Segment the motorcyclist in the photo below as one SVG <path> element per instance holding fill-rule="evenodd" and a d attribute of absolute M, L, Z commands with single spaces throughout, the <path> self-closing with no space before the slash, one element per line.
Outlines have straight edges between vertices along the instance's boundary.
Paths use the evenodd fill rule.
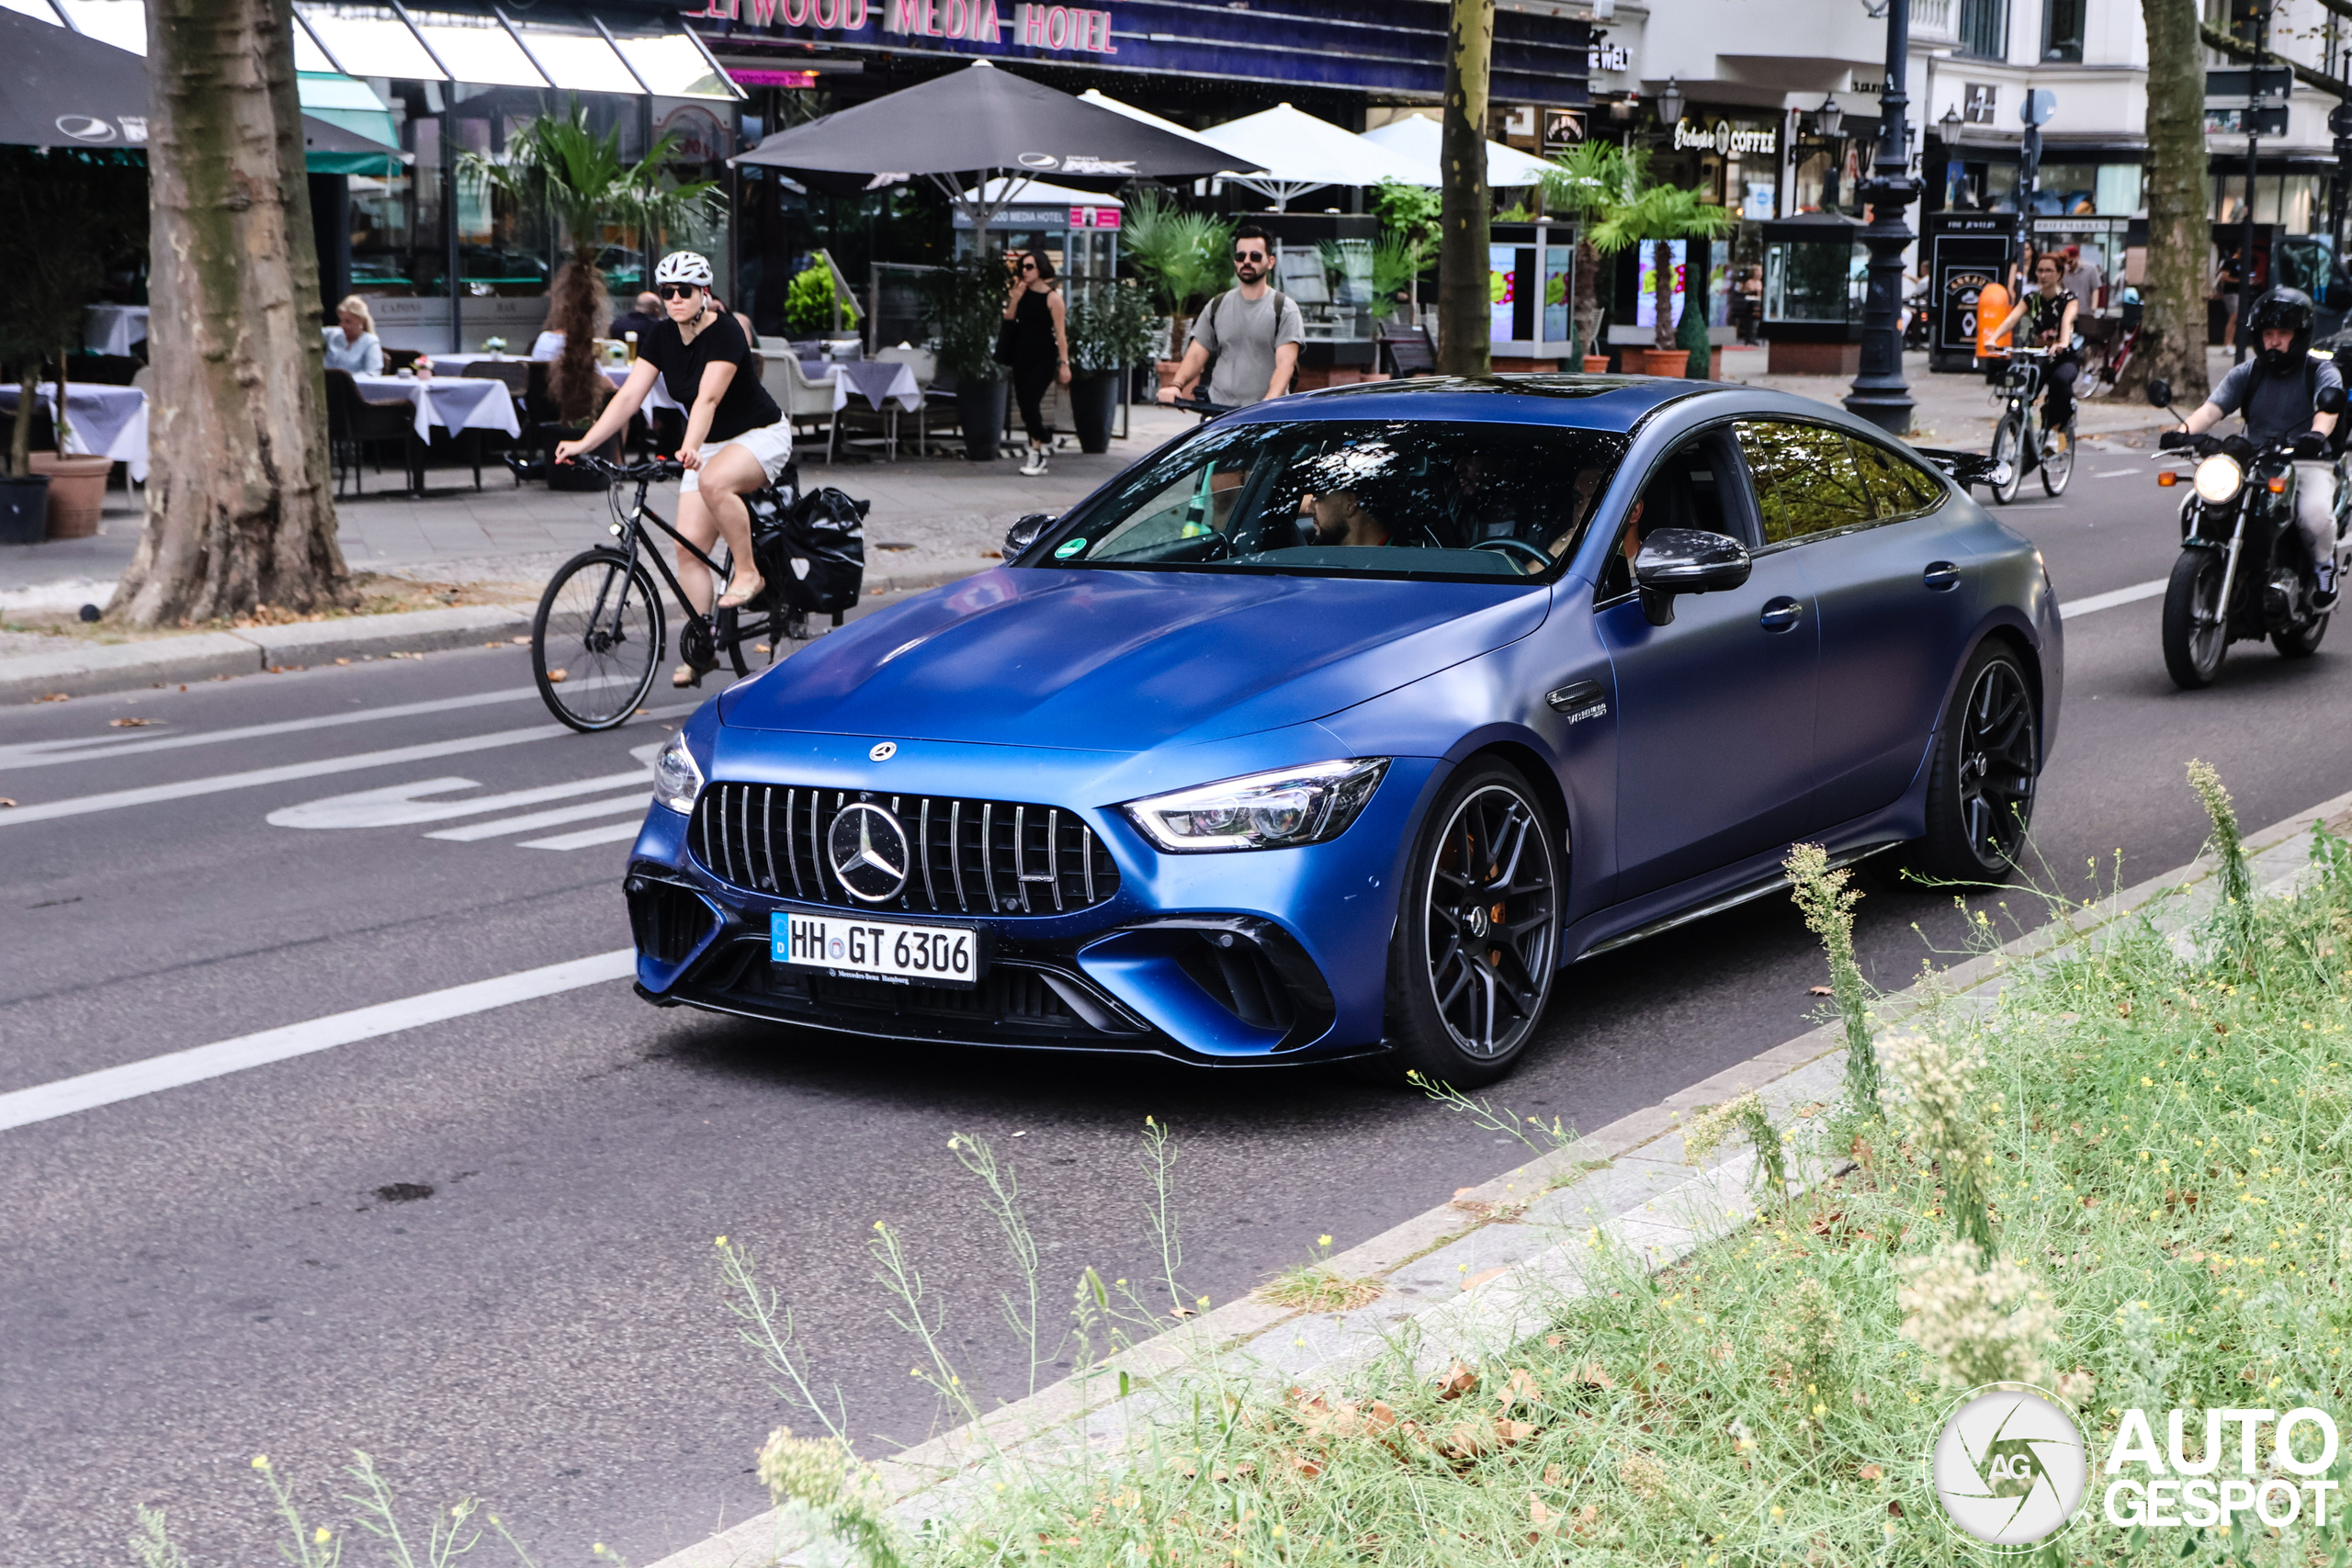
<path fill-rule="evenodd" d="M 2261 446 L 2294 442 L 2297 520 L 2315 570 L 2314 609 L 2331 610 L 2337 598 L 2337 548 L 2334 510 L 2335 477 L 2328 448 L 2338 415 L 2317 412 L 2313 404 L 2322 389 L 2345 387 L 2335 364 L 2309 355 L 2314 316 L 2313 301 L 2301 290 L 2278 286 L 2264 293 L 2254 304 L 2247 322 L 2259 343 L 2259 353 L 2232 369 L 2178 430 L 2165 433 L 2159 444 L 2167 449 L 2186 446 L 2189 437 L 2208 431 L 2228 414 L 2243 412 L 2247 438 Z"/>

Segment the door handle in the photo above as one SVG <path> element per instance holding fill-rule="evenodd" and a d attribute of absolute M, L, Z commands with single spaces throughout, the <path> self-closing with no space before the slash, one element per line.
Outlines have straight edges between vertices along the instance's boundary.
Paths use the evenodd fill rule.
<path fill-rule="evenodd" d="M 1960 569 L 1953 563 L 1947 561 L 1933 561 L 1927 566 L 1922 576 L 1923 586 L 1933 591 L 1947 591 L 1957 586 L 1961 580 Z"/>
<path fill-rule="evenodd" d="M 1792 598 L 1780 597 L 1769 602 L 1759 615 L 1758 624 L 1767 630 L 1777 632 L 1788 630 L 1800 623 L 1804 612 L 1802 604 Z"/>

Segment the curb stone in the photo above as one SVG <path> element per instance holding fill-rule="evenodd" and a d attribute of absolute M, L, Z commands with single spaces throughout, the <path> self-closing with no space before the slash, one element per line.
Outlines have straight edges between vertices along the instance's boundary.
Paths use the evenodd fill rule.
<path fill-rule="evenodd" d="M 1582 1292 L 1581 1258 L 1606 1242 L 1656 1271 L 1737 1227 L 1755 1213 L 1749 1190 L 1758 1156 L 1747 1148 L 1698 1170 L 1684 1165 L 1680 1115 L 1755 1089 L 1779 1126 L 1804 1120 L 1838 1097 L 1843 1078 L 1842 1025 L 1830 1023 L 1781 1043 L 1476 1187 L 1328 1260 L 1334 1271 L 1385 1283 L 1383 1297 L 1354 1311 L 1323 1314 L 1274 1306 L 1253 1295 L 1217 1308 L 1050 1387 L 876 1464 L 897 1517 L 910 1528 L 954 1510 L 984 1459 L 1016 1449 L 1109 1450 L 1183 1395 L 1154 1381 L 1210 1360 L 1265 1386 L 1335 1382 L 1402 1342 L 1421 1371 L 1504 1353 L 1543 1330 L 1558 1299 Z M 1882 1032 L 1939 1006 L 1988 1007 L 2019 966 L 2144 913 L 2185 953 L 2189 931 L 2218 899 L 2209 854 L 1882 998 L 1871 1013 Z M 2309 869 L 2304 840 L 2315 821 L 2340 832 L 2352 826 L 2352 791 L 2244 837 L 2254 886 L 2266 897 L 2291 892 Z M 806 1543 L 777 1510 L 763 1510 L 734 1527 L 655 1562 L 650 1568 L 756 1568 L 800 1559 Z M 1792 1193 L 1834 1173 L 1818 1156 L 1792 1158 Z"/>

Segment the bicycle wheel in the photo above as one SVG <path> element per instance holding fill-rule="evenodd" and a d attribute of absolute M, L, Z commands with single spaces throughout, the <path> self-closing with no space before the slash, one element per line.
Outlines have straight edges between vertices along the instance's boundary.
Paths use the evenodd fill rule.
<path fill-rule="evenodd" d="M 2014 412 L 2005 415 L 1996 426 L 1989 452 L 1996 466 L 1996 476 L 1990 487 L 1996 502 L 2006 506 L 2017 498 L 2024 475 L 2023 433 L 2018 416 Z"/>
<path fill-rule="evenodd" d="M 579 731 L 593 732 L 616 728 L 634 714 L 650 689 L 664 645 L 663 614 L 658 592 L 647 571 L 618 550 L 599 547 L 581 554 L 560 568 L 544 593 L 535 618 L 532 643 L 534 671 L 543 700 L 558 719 Z"/>
<path fill-rule="evenodd" d="M 2065 445 L 2064 451 L 2053 454 L 2045 454 L 2039 464 L 2041 482 L 2047 494 L 2053 498 L 2063 495 L 2071 479 L 2075 465 L 2076 433 L 2076 421 L 2070 417 L 2063 433 Z M 2051 438 L 2044 434 L 2045 445 Z"/>

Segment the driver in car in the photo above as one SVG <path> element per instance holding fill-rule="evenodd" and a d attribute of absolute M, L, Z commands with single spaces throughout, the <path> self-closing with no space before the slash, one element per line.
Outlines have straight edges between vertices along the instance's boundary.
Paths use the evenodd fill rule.
<path fill-rule="evenodd" d="M 2177 430 L 2164 433 L 2159 445 L 2169 449 L 2188 445 L 2187 437 L 2206 432 L 2230 413 L 2243 412 L 2246 437 L 2262 446 L 2292 441 L 2295 446 L 2297 522 L 2315 569 L 2317 591 L 2312 600 L 2314 609 L 2330 610 L 2337 599 L 2336 536 L 2334 517 L 2334 468 L 2326 455 L 2338 415 L 2316 411 L 2315 400 L 2322 389 L 2344 389 L 2343 377 L 2333 361 L 2312 359 L 2309 353 L 2314 313 L 2312 299 L 2299 289 L 2281 287 L 2266 291 L 2255 303 L 2248 321 L 2260 344 L 2260 353 L 2232 369 Z"/>
<path fill-rule="evenodd" d="M 1364 506 L 1354 490 L 1343 490 L 1304 495 L 1300 504 L 1300 516 L 1313 518 L 1317 546 L 1380 547 L 1390 543 L 1389 528 Z"/>

